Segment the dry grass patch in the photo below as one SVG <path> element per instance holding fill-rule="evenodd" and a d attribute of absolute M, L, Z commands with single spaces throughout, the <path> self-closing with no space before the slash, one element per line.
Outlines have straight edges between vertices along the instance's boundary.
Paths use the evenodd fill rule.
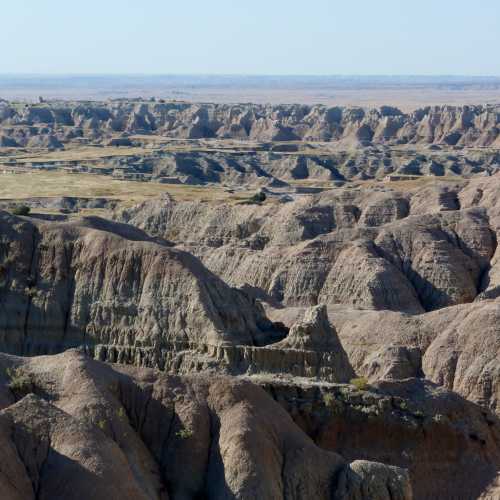
<path fill-rule="evenodd" d="M 148 199 L 156 197 L 164 193 L 169 193 L 176 201 L 237 202 L 249 196 L 246 192 L 229 193 L 218 187 L 212 186 L 197 186 L 175 185 L 114 179 L 109 176 L 89 174 L 74 174 L 57 171 L 49 171 L 35 172 L 11 173 L 0 174 L 0 199 L 21 200 L 33 197 L 57 197 L 68 196 L 73 197 L 96 198 L 101 197 L 119 201 L 126 205 L 132 205 Z"/>
<path fill-rule="evenodd" d="M 137 155 L 141 156 L 150 154 L 152 150 L 140 147 L 115 147 L 111 146 L 107 147 L 86 146 L 72 147 L 67 149 L 48 152 L 46 149 L 37 152 L 34 150 L 27 153 L 17 154 L 13 154 L 5 160 L 15 159 L 19 164 L 36 162 L 37 163 L 61 161 L 60 162 L 95 160 L 103 158 L 118 157 Z"/>

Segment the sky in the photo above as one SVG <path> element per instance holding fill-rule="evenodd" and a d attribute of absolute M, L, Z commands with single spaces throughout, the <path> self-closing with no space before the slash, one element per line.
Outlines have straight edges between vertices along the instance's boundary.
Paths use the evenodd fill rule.
<path fill-rule="evenodd" d="M 0 29 L 0 73 L 69 74 L 194 74 L 293 75 L 454 75 L 500 76 L 500 0 L 138 0 L 1 0 Z"/>

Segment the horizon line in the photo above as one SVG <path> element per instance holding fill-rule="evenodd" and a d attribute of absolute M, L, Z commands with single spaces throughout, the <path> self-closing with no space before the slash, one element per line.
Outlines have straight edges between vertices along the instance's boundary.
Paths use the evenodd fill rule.
<path fill-rule="evenodd" d="M 500 75 L 476 74 L 469 75 L 465 74 L 410 73 L 383 73 L 379 74 L 373 73 L 356 73 L 306 74 L 282 73 L 273 74 L 269 73 L 159 73 L 134 72 L 90 73 L 63 72 L 59 73 L 13 72 L 0 72 L 0 77 L 232 77 L 283 78 L 389 78 L 465 78 L 476 79 L 480 78 L 493 79 L 500 79 Z"/>

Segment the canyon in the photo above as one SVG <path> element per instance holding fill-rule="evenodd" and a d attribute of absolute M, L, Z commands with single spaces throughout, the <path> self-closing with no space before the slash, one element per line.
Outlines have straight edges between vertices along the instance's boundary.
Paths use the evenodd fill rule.
<path fill-rule="evenodd" d="M 389 105 L 375 109 L 299 105 L 203 104 L 153 101 L 111 100 L 104 102 L 52 102 L 31 104 L 0 101 L 0 191 L 0 486 L 0 497 L 11 499 L 97 498 L 154 499 L 238 498 L 347 499 L 496 499 L 500 494 L 500 124 L 500 109 L 494 105 L 432 106 L 405 113 Z"/>

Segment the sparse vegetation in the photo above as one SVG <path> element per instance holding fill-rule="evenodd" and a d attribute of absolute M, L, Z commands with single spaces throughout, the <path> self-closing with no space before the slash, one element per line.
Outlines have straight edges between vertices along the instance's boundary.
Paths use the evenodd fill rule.
<path fill-rule="evenodd" d="M 97 422 L 97 426 L 103 431 L 105 430 L 106 425 L 106 421 L 103 419 L 102 419 Z"/>
<path fill-rule="evenodd" d="M 8 384 L 9 389 L 17 395 L 21 395 L 23 396 L 30 393 L 34 390 L 34 384 L 32 379 L 30 375 L 24 371 L 21 367 L 16 368 L 7 368 L 6 373 L 10 380 Z"/>
<path fill-rule="evenodd" d="M 153 182 L 143 182 L 128 180 L 118 180 L 109 176 L 83 173 L 70 173 L 58 171 L 48 171 L 34 172 L 6 173 L 2 175 L 0 186 L 0 197 L 22 201 L 33 196 L 48 197 L 70 196 L 91 198 L 102 197 L 122 202 L 122 206 L 131 206 L 168 192 L 176 201 L 196 201 L 204 199 L 210 202 L 236 202 L 248 196 L 248 192 L 229 193 L 218 187 L 208 186 L 172 185 Z M 84 213 L 93 213 L 90 208 Z M 98 214 L 100 209 L 94 209 Z"/>
<path fill-rule="evenodd" d="M 28 297 L 32 298 L 36 297 L 38 292 L 36 288 L 32 286 L 30 287 L 26 287 L 25 289 L 25 293 Z"/>
<path fill-rule="evenodd" d="M 193 436 L 193 432 L 191 429 L 185 428 L 183 428 L 177 432 L 176 435 L 179 438 L 185 440 L 183 439 L 188 439 L 192 437 Z"/>
<path fill-rule="evenodd" d="M 18 205 L 12 209 L 12 213 L 17 216 L 28 216 L 31 210 L 29 206 L 25 205 Z"/>
<path fill-rule="evenodd" d="M 367 390 L 368 386 L 368 380 L 364 377 L 359 377 L 350 380 L 350 384 L 354 386 L 356 389 L 361 390 Z"/>
<path fill-rule="evenodd" d="M 334 402 L 334 396 L 330 393 L 327 393 L 323 394 L 323 401 L 326 406 L 332 406 Z"/>
<path fill-rule="evenodd" d="M 264 192 L 260 191 L 261 192 L 256 193 L 251 199 L 252 202 L 256 203 L 260 203 L 264 202 L 267 198 L 266 194 Z"/>
<path fill-rule="evenodd" d="M 247 199 L 240 201 L 239 204 L 244 204 L 251 205 L 255 204 L 259 205 L 263 203 L 267 198 L 266 194 L 264 192 L 260 191 L 259 192 L 255 194 L 251 197 Z"/>

